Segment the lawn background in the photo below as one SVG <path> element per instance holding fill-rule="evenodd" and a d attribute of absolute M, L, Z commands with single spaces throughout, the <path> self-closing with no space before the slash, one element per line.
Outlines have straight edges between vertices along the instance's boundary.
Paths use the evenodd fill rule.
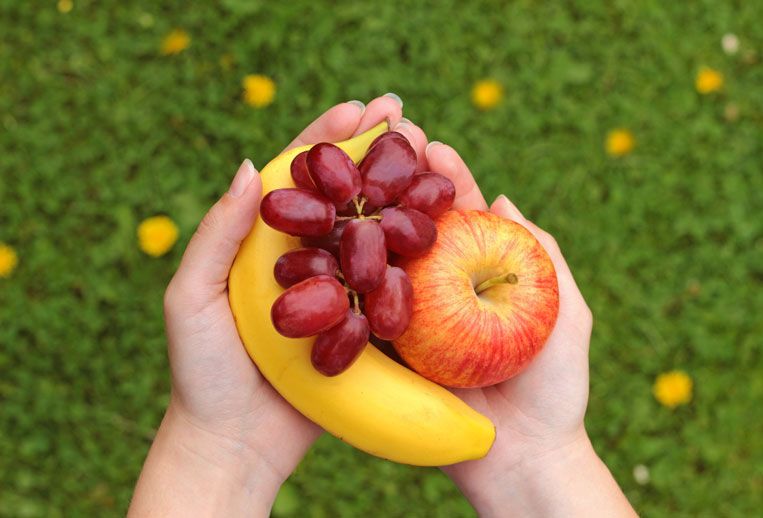
<path fill-rule="evenodd" d="M 312 119 L 334 103 L 395 91 L 405 100 L 405 115 L 461 152 L 489 199 L 504 191 L 532 219 L 556 236 L 596 317 L 591 350 L 591 391 L 587 426 L 596 448 L 643 516 L 751 516 L 763 509 L 763 281 L 763 1 L 401 2 L 253 2 L 226 0 L 219 3 L 74 1 L 71 12 L 60 13 L 55 2 L 0 0 L 0 239 L 17 249 L 20 265 L 9 279 L 0 279 L 0 516 L 117 516 L 124 513 L 153 432 L 166 405 L 169 385 L 161 307 L 163 291 L 199 218 L 227 186 L 240 160 L 249 156 L 260 168 Z M 367 456 L 330 437 L 323 437 L 283 488 L 273 512 L 280 516 L 472 516 L 473 510 L 439 471 L 396 465 Z M 151 259 L 136 248 L 135 228 L 142 219 L 158 213 L 168 213 L 181 227 L 181 242 L 164 258 Z M 685 370 L 695 381 L 694 401 L 673 411 L 658 405 L 650 391 L 656 374 L 676 368 Z M 275 103 L 259 111 L 241 101 L 241 79 L 252 72 L 272 76 L 278 87 Z M 481 78 L 496 78 L 506 88 L 502 104 L 484 113 L 470 105 L 470 88 Z M 634 153 L 619 160 L 605 155 L 605 133 L 617 127 L 629 128 L 637 139 Z M 716 67 L 727 79 L 722 93 L 701 97 L 693 87 L 700 66 Z M 192 45 L 178 56 L 160 56 L 161 39 L 175 27 L 189 31 Z M 740 37 L 740 52 L 726 56 L 719 41 L 727 31 Z M 638 463 L 649 467 L 651 482 L 639 486 L 631 472 Z"/>

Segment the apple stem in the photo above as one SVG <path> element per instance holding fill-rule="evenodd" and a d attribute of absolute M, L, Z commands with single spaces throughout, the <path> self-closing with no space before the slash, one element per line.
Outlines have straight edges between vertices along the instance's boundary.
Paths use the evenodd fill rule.
<path fill-rule="evenodd" d="M 475 288 L 475 292 L 478 294 L 498 284 L 508 283 L 509 284 L 518 284 L 518 278 L 516 274 L 512 273 L 508 273 L 487 280 L 481 283 Z"/>

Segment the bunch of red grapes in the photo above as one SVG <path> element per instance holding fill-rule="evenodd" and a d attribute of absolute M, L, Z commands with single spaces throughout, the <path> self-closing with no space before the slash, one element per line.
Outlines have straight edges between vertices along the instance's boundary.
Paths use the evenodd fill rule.
<path fill-rule="evenodd" d="M 416 257 L 425 253 L 436 241 L 437 233 L 433 219 L 449 209 L 455 197 L 455 188 L 451 181 L 440 174 L 429 172 L 415 174 L 417 156 L 407 139 L 398 132 L 386 132 L 376 139 L 363 159 L 357 166 L 345 152 L 331 143 L 321 143 L 297 155 L 291 164 L 291 174 L 297 188 L 272 190 L 261 202 L 261 216 L 268 225 L 281 232 L 300 237 L 303 247 L 289 251 L 279 258 L 274 269 L 275 280 L 287 290 L 274 302 L 271 311 L 272 322 L 279 333 L 287 337 L 297 338 L 317 335 L 311 355 L 312 365 L 324 375 L 333 376 L 345 371 L 361 353 L 372 333 L 381 340 L 393 341 L 404 332 L 411 318 L 413 290 L 407 275 L 401 268 L 387 264 L 396 256 Z"/>

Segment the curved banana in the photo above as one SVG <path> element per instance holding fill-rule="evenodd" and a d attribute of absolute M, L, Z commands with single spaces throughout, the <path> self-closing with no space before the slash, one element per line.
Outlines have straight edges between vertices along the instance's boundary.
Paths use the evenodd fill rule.
<path fill-rule="evenodd" d="M 281 336 L 273 327 L 270 316 L 271 305 L 283 291 L 273 278 L 273 267 L 279 256 L 288 250 L 299 246 L 299 240 L 270 228 L 259 217 L 252 231 L 243 243 L 231 271 L 229 282 L 229 297 L 239 332 L 250 355 L 262 373 L 279 393 L 304 415 L 337 437 L 368 453 L 401 463 L 425 466 L 438 466 L 484 457 L 495 439 L 495 429 L 491 421 L 471 408 L 451 393 L 390 359 L 372 345 L 367 346 L 360 358 L 345 372 L 335 377 L 324 377 L 311 366 L 310 355 L 314 338 L 291 339 Z M 278 188 L 293 187 L 290 171 L 291 160 L 308 146 L 285 152 L 269 163 L 261 172 L 265 193 Z M 387 129 L 387 123 L 382 123 L 362 135 L 338 144 L 357 162 L 365 153 L 372 140 Z"/>

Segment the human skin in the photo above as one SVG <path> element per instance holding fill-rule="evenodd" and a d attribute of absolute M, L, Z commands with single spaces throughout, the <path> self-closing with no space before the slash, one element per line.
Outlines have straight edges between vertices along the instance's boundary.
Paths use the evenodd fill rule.
<path fill-rule="evenodd" d="M 249 233 L 258 213 L 262 184 L 252 164 L 246 159 L 237 172 L 228 192 L 215 204 L 199 225 L 165 294 L 165 314 L 172 379 L 170 403 L 145 462 L 130 505 L 128 516 L 268 516 L 278 490 L 323 430 L 294 410 L 266 381 L 249 358 L 238 335 L 228 301 L 226 280 L 242 239 Z M 587 398 L 587 351 L 591 317 L 561 255 L 548 235 L 524 219 L 509 201 L 500 197 L 491 210 L 526 225 L 548 249 L 558 271 L 563 308 L 550 342 L 528 371 L 501 385 L 477 391 L 457 391 L 458 395 L 491 418 L 497 424 L 498 438 L 487 458 L 443 468 L 481 514 L 505 516 L 509 514 L 551 514 L 622 515 L 633 512 L 611 476 L 590 447 L 582 422 Z M 428 142 L 424 132 L 402 116 L 402 103 L 393 95 L 378 97 L 365 106 L 355 101 L 334 106 L 311 124 L 285 149 L 325 141 L 339 141 L 361 133 L 387 118 L 392 128 L 404 134 L 417 152 L 419 170 L 432 170 L 450 176 L 457 188 L 456 208 L 488 208 L 467 167 L 450 146 Z M 582 470 L 589 475 L 586 482 L 575 479 Z M 539 482 L 553 480 L 552 488 Z M 571 361 L 568 373 L 561 368 Z"/>

